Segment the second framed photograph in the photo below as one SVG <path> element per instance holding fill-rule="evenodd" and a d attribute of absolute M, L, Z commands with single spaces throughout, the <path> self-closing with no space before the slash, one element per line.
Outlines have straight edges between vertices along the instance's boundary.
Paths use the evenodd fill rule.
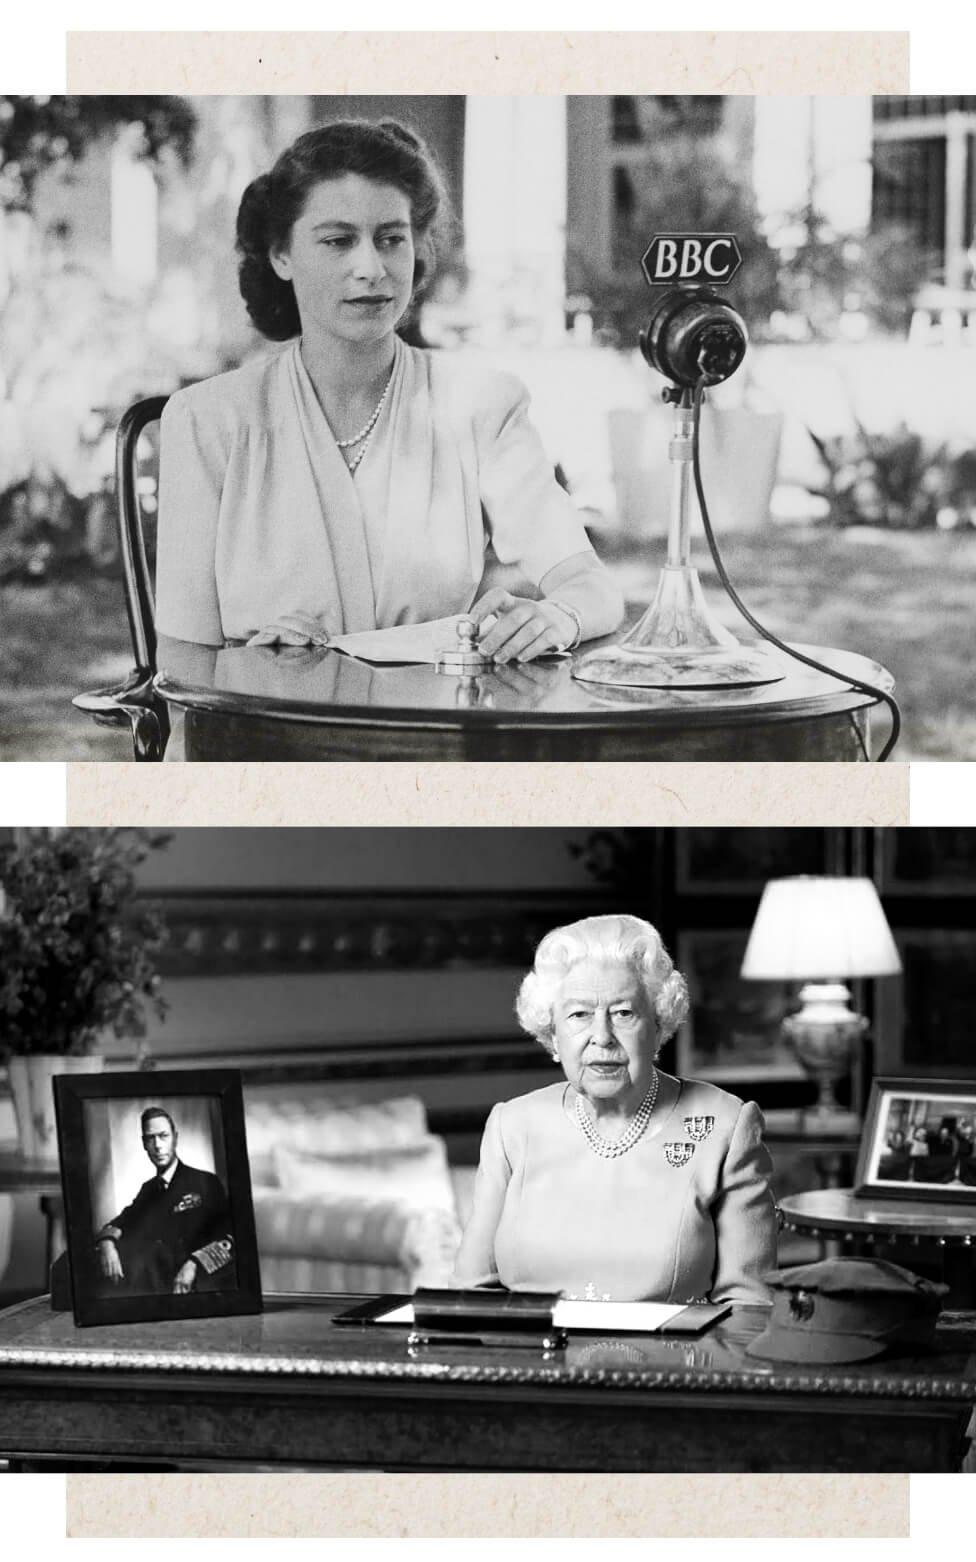
<path fill-rule="evenodd" d="M 261 1312 L 262 1300 L 240 1074 L 235 1070 L 194 1070 L 63 1075 L 54 1080 L 73 1308 L 76 1324 L 85 1325 Z"/>
<path fill-rule="evenodd" d="M 976 1202 L 976 1079 L 959 1080 L 883 1077 L 873 1081 L 856 1173 L 855 1194 L 862 1196 L 924 1200 L 949 1204 Z"/>

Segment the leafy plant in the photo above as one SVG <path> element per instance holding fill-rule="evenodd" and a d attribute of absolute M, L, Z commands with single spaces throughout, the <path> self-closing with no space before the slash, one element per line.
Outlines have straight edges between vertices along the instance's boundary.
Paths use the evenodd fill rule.
<path fill-rule="evenodd" d="M 188 99 L 161 96 L 0 96 L 0 248 L 9 233 L 18 236 L 0 280 L 0 582 L 38 583 L 58 573 L 71 574 L 104 562 L 98 555 L 109 494 L 97 445 L 105 424 L 139 394 L 178 381 L 178 356 L 147 330 L 149 299 L 135 297 L 107 268 L 79 255 L 68 222 L 48 216 L 42 224 L 32 216 L 47 174 L 70 176 L 94 147 L 125 132 L 134 153 L 165 173 L 191 165 L 198 119 Z"/>
<path fill-rule="evenodd" d="M 141 127 L 143 157 L 155 162 L 170 148 L 184 166 L 189 166 L 197 120 L 194 110 L 186 100 L 175 96 L 35 96 L 0 96 L 0 210 L 31 211 L 36 184 L 46 170 L 80 162 L 96 141 L 132 124 Z"/>
<path fill-rule="evenodd" d="M 808 430 L 825 468 L 825 482 L 812 490 L 829 504 L 829 522 L 835 526 L 870 525 L 909 530 L 937 527 L 948 531 L 964 520 L 976 525 L 976 459 L 966 450 L 954 455 L 946 443 L 935 444 L 902 423 L 890 432 L 870 432 L 855 418 L 855 432 L 825 439 Z"/>
<path fill-rule="evenodd" d="M 86 534 L 86 502 L 70 493 L 66 485 L 53 473 L 44 480 L 34 472 L 25 481 L 0 493 L 0 585 L 12 582 L 38 585 L 54 572 L 75 572 L 89 568 Z"/>
<path fill-rule="evenodd" d="M 922 285 L 938 274 L 939 257 L 921 242 L 916 233 L 906 225 L 892 222 L 874 229 L 863 242 L 862 261 L 852 280 L 855 288 L 862 285 L 864 293 L 863 306 L 869 317 L 879 329 L 903 336 L 911 325 L 917 295 Z"/>
<path fill-rule="evenodd" d="M 165 941 L 167 931 L 158 910 L 138 899 L 135 869 L 168 836 L 138 830 L 31 829 L 0 845 L 0 1057 L 36 1054 L 80 1055 L 93 1050 L 100 1034 L 110 1030 L 118 1037 L 144 1037 L 147 1008 L 162 1018 L 166 1011 L 155 958 Z"/>
<path fill-rule="evenodd" d="M 933 275 L 937 258 L 921 244 L 916 234 L 903 224 L 891 223 L 877 227 L 866 237 L 836 232 L 823 214 L 809 207 L 781 218 L 776 242 L 783 310 L 801 317 L 814 340 L 835 340 L 846 312 L 861 313 L 876 331 L 903 336 L 909 326 L 920 286 Z"/>
<path fill-rule="evenodd" d="M 636 346 L 638 331 L 646 321 L 651 295 L 640 268 L 641 256 L 654 232 L 735 232 L 745 260 L 729 291 L 729 299 L 746 317 L 751 328 L 759 330 L 780 301 L 776 256 L 763 229 L 754 193 L 709 135 L 704 135 L 693 119 L 671 126 L 646 148 L 646 156 L 626 171 L 624 211 L 618 211 L 613 274 L 597 274 L 576 250 L 567 255 L 569 293 L 589 297 L 597 330 L 610 331 L 624 345 Z"/>

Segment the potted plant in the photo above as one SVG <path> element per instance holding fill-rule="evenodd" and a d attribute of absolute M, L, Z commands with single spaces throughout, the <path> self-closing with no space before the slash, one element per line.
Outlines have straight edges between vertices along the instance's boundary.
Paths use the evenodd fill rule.
<path fill-rule="evenodd" d="M 103 1061 L 96 1048 L 107 1033 L 136 1040 L 145 1036 L 147 1008 L 162 1018 L 166 1005 L 160 995 L 156 956 L 165 941 L 165 928 L 158 911 L 138 899 L 135 869 L 167 837 L 134 830 L 22 829 L 0 847 L 0 1060 L 6 1063 L 22 1153 L 28 1158 L 57 1162 L 57 1142 L 51 1079 L 56 1072 L 100 1070 Z"/>

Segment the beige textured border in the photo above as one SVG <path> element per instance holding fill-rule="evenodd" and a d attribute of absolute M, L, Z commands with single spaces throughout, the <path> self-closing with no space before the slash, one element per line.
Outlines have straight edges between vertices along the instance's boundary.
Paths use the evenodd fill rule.
<path fill-rule="evenodd" d="M 67 767 L 67 822 L 88 825 L 308 825 L 515 826 L 732 825 L 889 826 L 909 824 L 908 765 L 728 764 L 458 764 L 223 764 L 159 765 L 73 763 Z"/>
<path fill-rule="evenodd" d="M 907 32 L 488 33 L 220 33 L 85 33 L 67 34 L 67 83 L 70 92 L 411 93 L 593 93 L 629 91 L 743 93 L 887 93 L 908 91 L 909 37 Z"/>
<path fill-rule="evenodd" d="M 675 1475 L 298 1475 L 172 1475 L 130 1476 L 110 1483 L 100 1476 L 76 1475 L 68 1479 L 67 1534 L 72 1538 L 143 1537 L 399 1537 L 403 1538 L 550 1537 L 904 1538 L 909 1536 L 909 1481 L 907 1476 Z"/>
<path fill-rule="evenodd" d="M 907 1537 L 909 1479 L 902 1476 L 556 1476 L 238 1475 L 69 1476 L 67 1512 L 70 1536 L 576 1536 Z M 822 93 L 904 92 L 908 90 L 908 33 L 438 34 L 377 34 L 87 33 L 67 35 L 69 92 L 641 92 Z M 908 767 L 719 766 L 489 766 L 167 767 L 72 765 L 68 767 L 68 819 L 73 822 L 438 824 L 633 823 L 897 824 L 908 819 Z"/>

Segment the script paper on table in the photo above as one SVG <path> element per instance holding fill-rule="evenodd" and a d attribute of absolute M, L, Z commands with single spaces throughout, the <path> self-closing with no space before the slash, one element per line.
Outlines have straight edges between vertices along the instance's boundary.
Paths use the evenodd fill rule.
<path fill-rule="evenodd" d="M 562 1300 L 557 1303 L 553 1313 L 553 1325 L 558 1328 L 616 1333 L 626 1331 L 645 1333 L 655 1332 L 685 1310 L 684 1306 L 643 1302 L 614 1302 Z M 380 1315 L 374 1321 L 380 1324 L 405 1324 L 414 1322 L 413 1304 L 407 1303 Z"/>
<path fill-rule="evenodd" d="M 453 615 L 425 623 L 401 625 L 373 631 L 365 631 L 330 637 L 329 646 L 366 661 L 391 664 L 435 664 L 441 652 L 458 646 L 456 627 L 461 615 Z"/>

